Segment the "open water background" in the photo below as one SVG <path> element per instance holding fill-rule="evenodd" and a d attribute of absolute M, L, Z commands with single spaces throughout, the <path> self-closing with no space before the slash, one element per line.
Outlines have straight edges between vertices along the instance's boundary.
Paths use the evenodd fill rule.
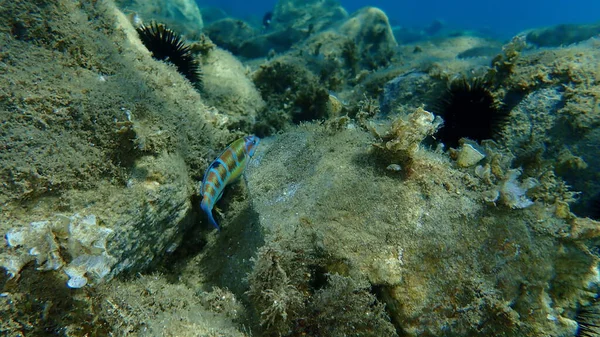
<path fill-rule="evenodd" d="M 459 29 L 469 29 L 483 32 L 501 38 L 507 39 L 524 30 L 534 28 L 559 24 L 586 24 L 600 21 L 600 0 L 594 0 L 462 0 L 458 1 L 446 0 L 372 0 L 368 1 L 352 0 L 340 1 L 349 13 L 366 6 L 373 6 L 378 7 L 385 11 L 393 25 L 419 28 L 427 26 L 434 20 L 440 20 L 448 27 Z M 275 6 L 276 0 L 249 1 L 245 0 L 198 0 L 199 7 L 213 6 L 222 8 L 230 15 L 242 18 L 261 17 Z"/>

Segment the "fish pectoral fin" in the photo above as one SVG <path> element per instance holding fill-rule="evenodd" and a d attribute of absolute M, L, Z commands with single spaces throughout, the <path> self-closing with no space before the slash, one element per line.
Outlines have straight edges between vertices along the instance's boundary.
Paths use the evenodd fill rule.
<path fill-rule="evenodd" d="M 223 217 L 224 215 L 220 208 L 219 209 L 216 205 L 213 209 L 220 217 Z"/>

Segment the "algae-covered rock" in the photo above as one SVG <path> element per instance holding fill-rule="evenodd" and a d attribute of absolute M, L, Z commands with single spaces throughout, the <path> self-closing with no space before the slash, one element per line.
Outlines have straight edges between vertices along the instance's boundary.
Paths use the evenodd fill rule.
<path fill-rule="evenodd" d="M 302 43 L 307 37 L 331 27 L 338 22 L 346 18 L 347 14 L 337 1 L 277 1 L 269 27 L 255 27 L 244 21 L 231 18 L 225 18 L 212 23 L 206 27 L 206 32 L 217 44 L 235 54 L 247 58 L 257 58 L 267 56 L 271 53 L 277 53 L 289 51 L 294 44 Z"/>
<path fill-rule="evenodd" d="M 16 325 L 9 335 L 22 331 L 32 334 L 72 327 L 82 327 L 87 314 L 83 308 L 90 304 L 90 298 L 74 298 L 81 293 L 68 289 L 89 288 L 108 281 L 123 272 L 141 271 L 155 264 L 177 248 L 185 231 L 199 224 L 191 212 L 192 198 L 196 193 L 196 180 L 201 177 L 207 164 L 206 154 L 229 140 L 227 132 L 216 129 L 209 110 L 191 84 L 169 64 L 154 60 L 142 44 L 126 16 L 109 3 L 59 2 L 49 4 L 23 3 L 3 4 L 1 8 L 2 70 L 0 74 L 0 114 L 3 120 L 1 162 L 1 203 L 0 228 L 3 238 L 0 244 L 1 286 L 10 298 L 9 310 L 2 314 L 3 322 L 19 312 Z M 40 306 L 51 308 L 42 316 Z"/>
<path fill-rule="evenodd" d="M 509 147 L 516 156 L 516 161 L 526 169 L 535 169 L 543 166 L 554 167 L 556 174 L 567 182 L 575 191 L 582 192 L 573 207 L 576 213 L 583 216 L 593 214 L 593 207 L 589 203 L 600 187 L 597 183 L 598 151 L 598 126 L 600 126 L 600 113 L 597 102 L 600 91 L 596 80 L 600 75 L 597 65 L 600 58 L 596 42 L 592 40 L 567 48 L 521 52 L 513 46 L 522 42 L 517 39 L 505 46 L 505 54 L 512 56 L 499 57 L 504 60 L 497 64 L 493 72 L 507 77 L 501 81 L 499 93 L 505 96 L 506 105 L 510 110 L 509 121 L 502 132 L 502 142 Z"/>
<path fill-rule="evenodd" d="M 256 29 L 244 21 L 231 18 L 223 18 L 223 19 L 213 22 L 210 25 L 206 26 L 204 31 L 210 38 L 214 42 L 219 46 L 235 54 L 239 53 L 242 44 L 247 40 L 254 38 L 258 33 Z"/>
<path fill-rule="evenodd" d="M 145 22 L 156 21 L 166 24 L 180 34 L 184 35 L 190 39 L 197 39 L 200 35 L 204 26 L 201 13 L 197 3 L 192 0 L 154 0 L 150 1 L 130 0 L 117 0 L 116 2 L 125 13 L 130 14 Z"/>
<path fill-rule="evenodd" d="M 398 45 L 392 32 L 387 15 L 380 9 L 372 7 L 366 7 L 356 12 L 341 25 L 338 30 L 341 34 L 350 37 L 357 45 L 357 47 L 361 52 L 369 54 L 380 54 L 391 53 L 393 49 Z"/>
<path fill-rule="evenodd" d="M 201 7 L 201 10 L 203 21 L 206 27 L 216 21 L 220 20 L 225 19 L 229 16 L 225 10 L 219 7 L 215 7 L 212 6 L 208 7 Z"/>
<path fill-rule="evenodd" d="M 271 22 L 271 29 L 276 30 L 286 30 L 289 26 L 295 30 L 305 30 L 313 32 L 318 32 L 327 28 L 348 16 L 346 10 L 340 6 L 339 2 L 335 0 L 311 0 L 307 1 L 289 0 L 282 0 L 277 2 L 273 12 L 273 16 Z"/>
<path fill-rule="evenodd" d="M 206 103 L 215 106 L 219 111 L 215 113 L 221 115 L 219 127 L 226 127 L 231 130 L 240 129 L 249 130 L 254 123 L 257 113 L 265 108 L 265 103 L 247 73 L 247 69 L 230 53 L 219 48 L 211 50 L 203 59 L 203 76 L 204 88 L 203 92 L 205 97 Z"/>
<path fill-rule="evenodd" d="M 378 303 L 385 303 L 387 313 L 396 330 L 406 336 L 478 336 L 482 334 L 514 336 L 538 336 L 542 333 L 552 336 L 574 335 L 576 327 L 574 316 L 579 303 L 590 301 L 597 274 L 598 258 L 581 249 L 581 238 L 565 238 L 557 233 L 567 230 L 572 224 L 555 216 L 551 206 L 542 202 L 520 209 L 486 203 L 481 195 L 488 182 L 473 173 L 472 168 L 455 168 L 444 154 L 422 149 L 406 176 L 388 174 L 368 149 L 373 141 L 363 130 L 351 129 L 332 135 L 319 127 L 312 126 L 295 130 L 263 142 L 257 156 L 260 169 L 249 171 L 248 190 L 271 254 L 267 261 L 274 261 L 269 273 L 292 291 L 327 289 L 333 281 L 323 275 L 338 274 L 360 283 L 365 282 Z M 285 314 L 286 328 L 298 331 L 318 324 L 318 318 L 310 318 L 309 307 L 295 305 L 276 309 Z M 252 293 L 268 292 L 276 284 L 262 277 L 249 278 Z M 264 313 L 274 310 L 258 300 L 256 311 Z M 305 294 L 305 302 L 318 307 L 317 299 Z M 256 268 L 265 268 L 259 253 Z M 348 304 L 347 311 L 366 310 Z M 263 322 L 263 328 L 271 329 L 272 325 Z M 566 260 L 577 261 L 568 267 Z"/>
<path fill-rule="evenodd" d="M 526 34 L 527 41 L 541 47 L 555 47 L 577 43 L 591 38 L 600 34 L 600 24 L 596 23 L 596 24 L 583 25 L 575 24 L 563 24 L 551 27 L 536 29 L 531 31 Z"/>
<path fill-rule="evenodd" d="M 290 122 L 296 123 L 329 117 L 331 110 L 329 92 L 316 75 L 304 66 L 304 61 L 298 57 L 282 56 L 264 65 L 252 75 L 256 86 L 270 109 L 264 111 L 256 127 L 256 132 L 262 135 L 268 135 L 282 128 Z"/>
<path fill-rule="evenodd" d="M 69 4 L 62 3 L 43 8 L 31 5 L 30 11 L 52 18 L 58 29 L 69 29 L 63 34 L 70 34 L 69 25 L 59 26 L 72 11 L 105 11 L 105 19 L 96 21 L 88 29 L 81 26 L 90 24 L 84 19 L 70 23 L 82 32 L 80 37 L 70 36 L 68 42 L 58 35 L 38 31 L 36 25 L 42 25 L 6 8 L 14 22 L 21 20 L 24 26 L 21 38 L 8 40 L 5 55 L 15 60 L 2 75 L 5 83 L 15 83 L 10 88 L 11 100 L 3 100 L 2 110 L 6 117 L 4 138 L 11 151 L 3 151 L 3 182 L 6 187 L 1 193 L 5 207 L 2 216 L 2 230 L 5 234 L 11 229 L 25 233 L 41 230 L 55 243 L 48 245 L 25 240 L 36 236 L 24 234 L 25 242 L 9 243 L 10 249 L 3 259 L 5 266 L 14 258 L 22 261 L 24 255 L 35 255 L 40 265 L 49 260 L 38 256 L 54 253 L 72 263 L 90 264 L 77 259 L 81 256 L 109 256 L 102 272 L 103 276 L 118 274 L 121 270 L 143 268 L 164 252 L 191 222 L 187 220 L 194 183 L 190 178 L 190 166 L 201 161 L 200 149 L 211 143 L 213 136 L 199 130 L 213 128 L 205 122 L 210 115 L 197 94 L 183 77 L 165 64 L 152 60 L 149 54 L 141 45 L 134 30 L 122 14 L 110 6 L 100 5 L 76 9 Z M 97 25 L 103 25 L 121 33 L 108 36 L 96 32 Z M 35 68 L 44 66 L 45 80 L 36 85 Z M 61 42 L 70 53 L 58 55 L 54 49 Z M 34 199 L 36 206 L 24 213 L 18 205 L 29 204 Z M 84 224 L 92 229 L 78 235 L 75 231 Z M 57 269 L 64 262 L 52 261 L 53 266 L 46 269 Z M 78 217 L 95 220 L 81 222 Z M 14 53 L 28 56 L 16 58 Z M 75 249 L 73 240 L 80 242 Z M 23 119 L 21 113 L 31 116 Z M 94 188 L 94 194 L 85 190 Z M 93 246 L 103 251 L 93 251 Z"/>
<path fill-rule="evenodd" d="M 408 105 L 414 108 L 418 107 L 422 102 L 423 97 L 431 90 L 432 84 L 432 80 L 428 74 L 421 72 L 409 71 L 393 78 L 384 85 L 382 94 L 380 96 L 380 102 L 381 112 L 384 114 L 389 114 L 402 105 Z"/>
<path fill-rule="evenodd" d="M 339 27 L 310 35 L 301 43 L 295 45 L 300 51 L 291 51 L 264 64 L 254 72 L 253 79 L 267 104 L 268 109 L 259 118 L 256 132 L 262 135 L 267 135 L 285 126 L 290 119 L 293 123 L 337 117 L 344 111 L 345 99 L 339 99 L 333 91 L 347 88 L 351 82 L 354 86 L 362 74 L 389 65 L 396 44 L 390 30 L 388 19 L 381 10 L 373 8 L 365 8 L 341 23 Z M 350 89 L 344 94 L 357 105 L 360 101 L 356 91 Z M 334 104 L 329 104 L 334 96 Z M 257 50 L 263 47 L 256 46 Z M 273 37 L 273 32 L 268 36 Z"/>
<path fill-rule="evenodd" d="M 143 276 L 127 282 L 117 281 L 110 285 L 101 287 L 99 291 L 104 297 L 98 316 L 112 327 L 110 332 L 117 336 L 128 336 L 133 334 L 141 336 L 212 336 L 216 335 L 241 337 L 248 335 L 238 330 L 234 321 L 242 311 L 241 305 L 230 292 L 217 288 L 210 292 L 197 292 L 182 284 L 170 284 L 160 275 Z"/>
<path fill-rule="evenodd" d="M 465 143 L 461 145 L 459 151 L 458 149 L 457 164 L 461 167 L 470 167 L 475 165 L 482 160 L 486 156 L 481 151 L 475 148 L 472 144 Z"/>
<path fill-rule="evenodd" d="M 0 234 L 0 267 L 0 334 L 130 335 L 325 336 L 574 336 L 583 311 L 590 310 L 598 294 L 598 222 L 570 209 L 576 194 L 565 181 L 584 192 L 582 199 L 590 204 L 598 189 L 600 123 L 597 106 L 598 46 L 594 40 L 569 48 L 536 51 L 518 36 L 490 63 L 489 57 L 499 42 L 467 36 L 434 39 L 397 47 L 386 13 L 367 7 L 349 17 L 336 1 L 279 1 L 270 27 L 262 31 L 232 19 L 213 20 L 210 34 L 223 38 L 217 42 L 248 58 L 268 56 L 268 60 L 246 60 L 246 64 L 202 38 L 190 45 L 204 71 L 204 91 L 197 92 L 171 64 L 154 60 L 141 42 L 129 20 L 171 17 L 164 13 L 152 16 L 131 8 L 124 14 L 107 2 L 77 3 L 62 1 L 49 4 L 5 3 L 1 7 L 0 110 L 3 126 L 0 136 Z M 435 106 L 444 85 L 458 74 L 485 75 L 487 90 L 511 115 L 496 141 L 461 142 L 461 148 L 444 152 L 434 134 L 442 122 L 422 105 Z M 229 186 L 214 211 L 223 230 L 208 233 L 197 205 L 197 185 L 209 163 L 238 135 L 252 132 L 270 138 L 263 139 L 240 184 Z M 181 1 L 160 7 L 135 2 L 146 10 L 197 12 Z M 193 42 L 199 29 L 175 28 Z M 200 24 L 193 14 L 184 21 L 194 27 Z M 163 273 L 143 276 L 152 267 Z"/>

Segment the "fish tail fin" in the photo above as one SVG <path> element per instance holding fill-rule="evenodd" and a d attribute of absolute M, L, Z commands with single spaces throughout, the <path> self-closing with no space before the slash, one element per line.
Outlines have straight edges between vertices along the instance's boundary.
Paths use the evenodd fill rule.
<path fill-rule="evenodd" d="M 212 211 L 212 209 L 207 203 L 201 202 L 201 208 L 207 215 L 209 221 L 213 227 L 215 227 L 219 232 L 220 230 L 220 228 L 213 216 Z"/>

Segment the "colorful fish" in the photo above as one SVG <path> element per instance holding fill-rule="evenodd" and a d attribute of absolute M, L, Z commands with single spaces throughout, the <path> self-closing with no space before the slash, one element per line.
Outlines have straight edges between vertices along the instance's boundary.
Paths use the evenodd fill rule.
<path fill-rule="evenodd" d="M 212 214 L 212 210 L 215 204 L 221 197 L 225 186 L 237 180 L 243 173 L 250 159 L 254 154 L 258 145 L 260 140 L 258 137 L 251 135 L 237 140 L 230 144 L 228 148 L 219 156 L 214 160 L 205 173 L 201 188 L 202 200 L 200 205 L 202 210 L 208 215 L 209 222 L 220 231 L 220 229 Z"/>

